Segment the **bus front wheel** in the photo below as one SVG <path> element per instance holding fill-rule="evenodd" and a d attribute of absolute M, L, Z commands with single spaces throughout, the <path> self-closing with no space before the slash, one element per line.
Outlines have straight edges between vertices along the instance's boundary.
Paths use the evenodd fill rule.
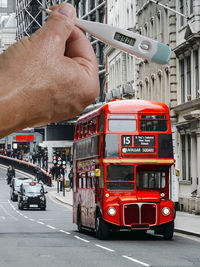
<path fill-rule="evenodd" d="M 172 221 L 164 225 L 163 234 L 164 239 L 167 240 L 171 240 L 173 238 L 174 228 L 174 221 Z"/>
<path fill-rule="evenodd" d="M 95 226 L 96 235 L 99 239 L 104 240 L 108 239 L 109 233 L 109 227 L 107 223 L 108 222 L 106 222 L 103 220 L 101 215 L 99 213 L 96 217 L 96 221 Z"/>

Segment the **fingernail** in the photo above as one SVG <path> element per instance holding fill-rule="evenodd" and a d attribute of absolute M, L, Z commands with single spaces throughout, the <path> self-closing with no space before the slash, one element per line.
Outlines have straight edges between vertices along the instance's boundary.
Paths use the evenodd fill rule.
<path fill-rule="evenodd" d="M 58 12 L 61 13 L 61 14 L 66 16 L 71 19 L 74 17 L 74 9 L 72 5 L 66 3 L 66 4 L 61 5 L 58 9 Z"/>

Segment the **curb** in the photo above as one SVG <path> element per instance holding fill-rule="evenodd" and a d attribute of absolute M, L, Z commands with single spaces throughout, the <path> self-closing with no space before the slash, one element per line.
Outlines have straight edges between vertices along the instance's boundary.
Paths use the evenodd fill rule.
<path fill-rule="evenodd" d="M 181 233 L 187 235 L 198 237 L 200 237 L 200 234 L 199 233 L 195 233 L 188 231 L 180 229 L 174 229 L 174 232 L 177 233 Z"/>
<path fill-rule="evenodd" d="M 56 199 L 64 204 L 68 205 L 72 207 L 74 205 L 72 203 L 62 200 L 59 196 L 55 196 Z"/>

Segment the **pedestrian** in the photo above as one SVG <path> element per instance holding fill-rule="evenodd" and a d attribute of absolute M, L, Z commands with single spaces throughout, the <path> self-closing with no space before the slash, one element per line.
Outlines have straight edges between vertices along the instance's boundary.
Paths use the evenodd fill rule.
<path fill-rule="evenodd" d="M 7 170 L 7 182 L 9 185 L 12 181 L 12 180 L 15 176 L 15 170 L 13 166 L 9 165 L 8 169 Z"/>
<path fill-rule="evenodd" d="M 43 183 L 44 179 L 44 175 L 41 169 L 39 167 L 38 169 L 37 176 L 36 176 L 39 184 L 40 181 L 42 181 Z"/>
<path fill-rule="evenodd" d="M 68 176 L 70 185 L 70 188 L 72 188 L 73 174 L 73 168 L 71 168 L 71 169 Z"/>

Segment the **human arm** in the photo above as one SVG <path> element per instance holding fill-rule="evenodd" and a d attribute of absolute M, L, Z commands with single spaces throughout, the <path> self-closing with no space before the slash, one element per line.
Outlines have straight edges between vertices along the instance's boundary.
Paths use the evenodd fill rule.
<path fill-rule="evenodd" d="M 88 40 L 79 28 L 75 27 L 75 9 L 69 4 L 63 3 L 57 7 L 48 19 L 44 26 L 36 32 L 30 37 L 25 37 L 7 49 L 4 53 L 0 55 L 0 104 L 1 108 L 0 123 L 0 137 L 6 136 L 12 132 L 28 127 L 36 126 L 68 119 L 78 115 L 84 108 L 95 100 L 99 93 L 98 66 L 94 52 Z"/>

